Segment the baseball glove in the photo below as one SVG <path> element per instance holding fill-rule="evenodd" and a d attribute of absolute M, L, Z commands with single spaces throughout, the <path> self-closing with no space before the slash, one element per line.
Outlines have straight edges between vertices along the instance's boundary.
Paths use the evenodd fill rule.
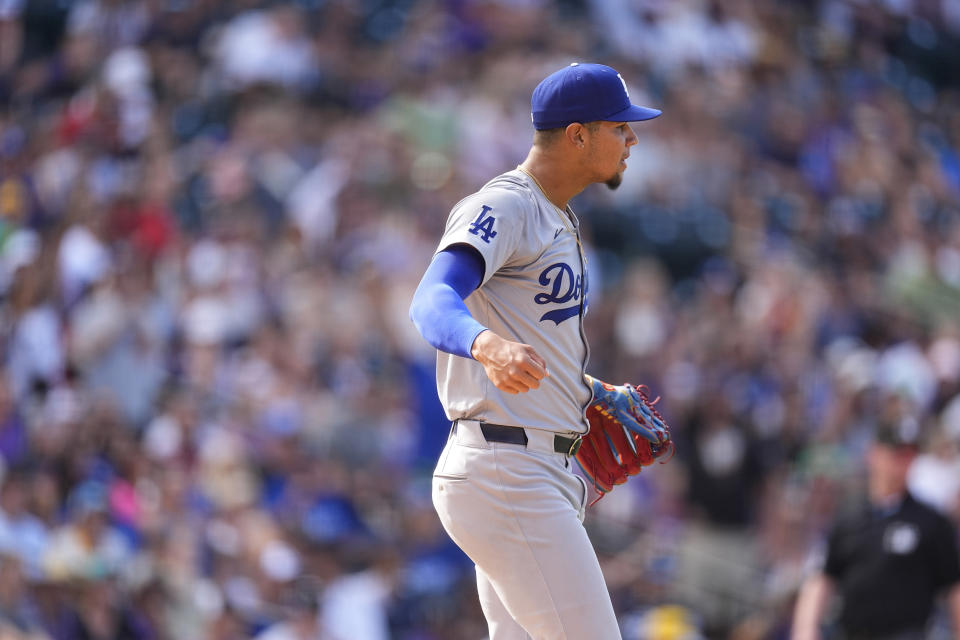
<path fill-rule="evenodd" d="M 659 460 L 664 463 L 672 457 L 674 449 L 669 428 L 654 405 L 659 398 L 652 401 L 648 398 L 644 387 L 627 384 L 616 386 L 586 376 L 593 388 L 593 399 L 585 411 L 591 428 L 584 437 L 576 456 L 577 462 L 594 486 L 597 496 L 590 504 L 594 504 L 617 485 L 625 483 L 630 476 L 638 474 L 643 468 Z"/>

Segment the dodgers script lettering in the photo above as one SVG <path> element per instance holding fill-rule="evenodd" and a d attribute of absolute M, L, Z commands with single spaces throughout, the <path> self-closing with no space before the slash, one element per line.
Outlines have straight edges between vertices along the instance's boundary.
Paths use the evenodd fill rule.
<path fill-rule="evenodd" d="M 551 320 L 557 325 L 566 320 L 577 315 L 580 309 L 579 301 L 583 292 L 583 282 L 581 274 L 574 275 L 573 269 L 567 263 L 556 263 L 546 267 L 539 277 L 540 284 L 550 288 L 549 293 L 539 293 L 534 298 L 534 302 L 539 305 L 554 304 L 563 304 L 572 301 L 577 303 L 570 306 L 550 310 L 541 316 L 540 321 Z"/>

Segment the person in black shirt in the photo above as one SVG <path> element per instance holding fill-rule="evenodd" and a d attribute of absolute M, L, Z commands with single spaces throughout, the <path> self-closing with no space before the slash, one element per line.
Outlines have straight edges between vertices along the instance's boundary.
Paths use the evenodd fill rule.
<path fill-rule="evenodd" d="M 808 578 L 800 590 L 794 613 L 791 640 L 815 640 L 822 637 L 820 625 L 834 592 L 841 596 L 837 634 L 825 636 L 849 640 L 922 640 L 937 597 L 942 593 L 947 593 L 947 605 L 955 631 L 960 638 L 960 568 L 956 532 L 951 522 L 934 509 L 914 499 L 906 489 L 907 472 L 916 452 L 917 424 L 908 421 L 879 428 L 867 457 L 868 495 L 861 507 L 839 519 L 829 534 L 825 560 L 820 571 Z"/>

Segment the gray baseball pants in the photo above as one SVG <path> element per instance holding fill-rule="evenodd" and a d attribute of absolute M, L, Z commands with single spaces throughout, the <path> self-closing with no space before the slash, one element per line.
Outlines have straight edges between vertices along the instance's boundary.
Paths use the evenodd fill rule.
<path fill-rule="evenodd" d="M 486 442 L 476 421 L 459 421 L 435 467 L 432 490 L 434 506 L 446 531 L 475 564 L 480 602 L 488 623 L 491 640 L 620 640 L 621 635 L 597 557 L 583 525 L 587 489 L 583 480 L 571 472 L 569 457 L 552 451 L 553 433 L 527 428 L 528 445 Z"/>

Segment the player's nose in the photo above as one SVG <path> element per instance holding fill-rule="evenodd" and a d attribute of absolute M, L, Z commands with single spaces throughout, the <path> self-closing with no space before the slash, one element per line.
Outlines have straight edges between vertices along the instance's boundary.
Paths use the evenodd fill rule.
<path fill-rule="evenodd" d="M 638 143 L 638 138 L 635 133 L 632 127 L 628 123 L 627 127 L 628 135 L 626 141 L 626 145 L 628 148 Z"/>

